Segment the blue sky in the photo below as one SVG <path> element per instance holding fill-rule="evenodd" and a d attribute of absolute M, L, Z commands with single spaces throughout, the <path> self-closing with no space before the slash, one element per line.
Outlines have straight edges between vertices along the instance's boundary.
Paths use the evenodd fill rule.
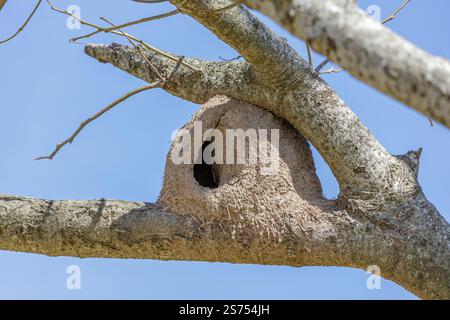
<path fill-rule="evenodd" d="M 128 200 L 155 201 L 160 189 L 164 164 L 172 131 L 187 122 L 198 106 L 156 90 L 143 93 L 125 102 L 89 127 L 53 161 L 32 161 L 34 157 L 49 153 L 57 142 L 68 136 L 83 119 L 130 90 L 143 85 L 142 81 L 84 55 L 83 46 L 68 43 L 68 38 L 91 31 L 85 26 L 80 30 L 66 29 L 66 17 L 50 11 L 44 4 L 24 32 L 15 40 L 0 47 L 0 192 L 52 199 L 81 199 L 110 198 Z M 299 268 L 188 262 L 166 262 L 143 260 L 52 258 L 46 256 L 0 251 L 0 298 L 55 298 L 192 299 L 244 298 L 249 299 L 304 299 L 313 298 L 334 299 L 415 299 L 413 295 L 390 281 L 382 279 L 381 290 L 368 290 L 366 286 L 367 275 L 364 271 L 346 268 L 322 267 Z M 392 154 L 400 154 L 419 147 L 424 147 L 420 177 L 420 181 L 427 196 L 449 221 L 450 155 L 449 131 L 440 125 L 430 126 L 426 118 L 344 73 L 324 77 L 361 118 L 371 131 Z M 234 51 L 189 17 L 179 16 L 130 28 L 129 32 L 160 48 L 182 55 L 218 60 L 220 56 L 228 59 L 237 56 Z M 449 58 L 450 2 L 446 0 L 414 0 L 389 27 L 431 53 Z M 55 4 L 64 8 L 74 4 L 81 8 L 82 19 L 94 21 L 103 16 L 118 23 L 166 11 L 170 5 L 145 5 L 124 1 L 54 0 Z M 15 31 L 34 5 L 31 1 L 9 1 L 0 14 L 0 39 Z M 315 153 L 318 171 L 328 198 L 338 194 L 337 183 L 322 159 Z M 66 285 L 66 267 L 77 264 L 81 269 L 81 290 L 67 290 Z M 361 6 L 380 5 L 382 17 L 389 15 L 402 1 L 360 1 Z M 306 57 L 304 43 L 270 23 L 276 31 L 283 35 Z M 111 35 L 102 35 L 89 41 L 100 43 L 127 42 Z"/>

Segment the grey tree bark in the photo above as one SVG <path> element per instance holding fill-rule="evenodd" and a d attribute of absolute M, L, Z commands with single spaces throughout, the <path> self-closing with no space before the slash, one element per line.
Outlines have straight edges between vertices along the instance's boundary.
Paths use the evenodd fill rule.
<path fill-rule="evenodd" d="M 230 62 L 213 62 L 190 58 L 183 60 L 204 71 L 198 72 L 154 52 L 118 45 L 87 45 L 85 51 L 90 56 L 149 82 L 159 79 L 149 62 L 168 80 L 162 87 L 169 93 L 204 106 L 184 128 L 193 131 L 193 120 L 203 120 L 204 130 L 211 128 L 280 128 L 280 168 L 274 176 L 260 175 L 258 165 L 221 165 L 218 169 L 219 186 L 213 189 L 201 186 L 195 178 L 193 165 L 174 165 L 169 156 L 166 164 L 164 184 L 158 202 L 154 204 L 105 200 L 85 201 L 49 201 L 5 195 L 0 195 L 0 248 L 8 250 L 88 257 L 112 257 L 215 261 L 303 266 L 308 265 L 330 265 L 366 268 L 370 265 L 379 265 L 383 276 L 396 282 L 420 297 L 430 299 L 450 299 L 450 226 L 423 194 L 417 180 L 420 151 L 412 151 L 400 156 L 393 156 L 376 140 L 347 105 L 282 38 L 274 33 L 243 6 L 236 6 L 224 11 L 216 9 L 228 5 L 230 1 L 194 0 L 172 0 L 173 4 L 183 13 L 192 17 L 238 51 L 246 61 Z M 447 126 L 450 122 L 449 98 L 450 86 L 450 68 L 447 61 L 431 57 L 364 16 L 351 1 L 338 0 L 310 1 L 306 0 L 272 1 L 245 1 L 250 6 L 266 14 L 361 79 Z M 338 201 L 324 199 L 307 140 L 314 145 L 327 162 L 339 182 L 340 192 Z M 365 41 L 365 35 L 370 35 L 374 41 Z"/>

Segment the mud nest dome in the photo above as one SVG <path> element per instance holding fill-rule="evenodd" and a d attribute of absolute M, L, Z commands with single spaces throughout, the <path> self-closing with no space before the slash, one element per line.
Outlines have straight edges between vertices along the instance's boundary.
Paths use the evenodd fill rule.
<path fill-rule="evenodd" d="M 308 143 L 302 135 L 286 121 L 267 111 L 253 105 L 221 96 L 217 96 L 208 101 L 179 132 L 174 139 L 167 157 L 163 186 L 158 201 L 158 205 L 171 212 L 218 220 L 227 220 L 250 215 L 257 220 L 259 214 L 261 219 L 272 219 L 274 214 L 279 215 L 287 214 L 295 208 L 311 206 L 314 202 L 323 200 L 321 186 L 315 171 L 313 159 Z M 245 152 L 245 163 L 237 163 L 238 142 L 227 144 L 225 140 L 230 139 L 230 131 L 237 132 L 249 132 L 248 128 L 257 133 L 267 131 L 267 139 L 262 139 L 260 135 L 256 137 L 258 148 L 267 149 L 267 155 L 279 155 L 275 171 L 273 163 L 268 163 L 268 157 L 252 149 L 251 135 L 246 135 Z M 223 148 L 223 163 L 206 164 L 203 158 L 195 163 L 195 155 L 201 155 L 213 142 L 217 149 Z M 179 159 L 174 158 L 182 155 L 180 146 L 185 146 L 190 143 L 190 147 L 182 151 L 189 152 L 190 163 L 180 163 Z M 273 129 L 279 129 L 279 142 L 277 147 L 271 135 Z M 234 147 L 234 163 L 227 162 L 228 153 L 230 146 Z M 212 136 L 210 129 L 217 129 L 223 135 L 222 146 L 217 135 Z M 252 152 L 257 154 L 256 161 L 250 161 L 249 156 Z M 193 141 L 200 136 L 201 141 Z M 216 156 L 218 151 L 210 153 Z"/>

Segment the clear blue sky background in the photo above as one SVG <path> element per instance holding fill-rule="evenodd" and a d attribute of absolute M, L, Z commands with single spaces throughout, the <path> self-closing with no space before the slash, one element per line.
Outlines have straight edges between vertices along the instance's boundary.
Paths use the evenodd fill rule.
<path fill-rule="evenodd" d="M 172 131 L 187 122 L 198 107 L 161 91 L 146 92 L 127 101 L 89 127 L 72 146 L 67 147 L 53 162 L 35 162 L 33 158 L 50 152 L 55 144 L 70 134 L 82 120 L 121 95 L 144 83 L 108 65 L 101 64 L 83 54 L 83 46 L 67 43 L 70 37 L 91 31 L 86 26 L 79 31 L 66 29 L 66 17 L 50 11 L 44 4 L 25 31 L 14 41 L 0 47 L 0 192 L 52 199 L 77 199 L 110 198 L 129 200 L 154 201 L 160 189 L 165 158 Z M 0 298 L 145 298 L 214 299 L 219 298 L 274 299 L 323 298 L 412 299 L 416 298 L 394 283 L 383 279 L 381 290 L 367 290 L 366 285 L 367 274 L 360 270 L 324 267 L 297 268 L 213 263 L 165 262 L 140 260 L 54 258 L 38 255 L 0 251 Z M 420 147 L 424 147 L 420 178 L 425 193 L 449 221 L 450 154 L 448 130 L 439 125 L 432 128 L 426 118 L 359 82 L 344 73 L 325 77 L 389 151 L 396 155 Z M 219 60 L 219 56 L 232 59 L 236 53 L 189 17 L 179 16 L 129 29 L 130 33 L 138 35 L 155 46 L 183 55 Z M 431 53 L 449 58 L 450 4 L 448 0 L 414 0 L 389 27 Z M 141 5 L 129 1 L 55 0 L 56 5 L 65 8 L 74 3 L 81 7 L 83 18 L 93 21 L 104 15 L 117 23 L 162 12 L 168 9 L 168 5 Z M 10 0 L 0 14 L 0 34 L 4 37 L 13 32 L 32 9 L 34 1 L 14 1 Z M 338 193 L 336 182 L 326 165 L 316 153 L 317 166 L 327 196 L 332 197 Z M 66 285 L 66 267 L 73 264 L 80 265 L 82 274 L 81 290 L 67 290 Z M 381 7 L 383 17 L 389 15 L 401 1 L 360 1 L 362 8 L 375 3 Z M 305 56 L 304 43 L 271 24 L 273 28 L 285 36 Z M 108 43 L 112 41 L 127 43 L 121 39 L 110 36 L 101 36 L 89 41 Z"/>

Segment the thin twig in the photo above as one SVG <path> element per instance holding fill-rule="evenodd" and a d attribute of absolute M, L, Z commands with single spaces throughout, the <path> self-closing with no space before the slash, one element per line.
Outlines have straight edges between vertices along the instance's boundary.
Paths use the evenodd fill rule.
<path fill-rule="evenodd" d="M 6 4 L 7 0 L 0 0 L 0 11 L 2 9 L 5 4 Z"/>
<path fill-rule="evenodd" d="M 3 44 L 11 40 L 17 36 L 18 34 L 22 32 L 34 15 L 42 2 L 42 0 L 39 0 L 36 4 L 32 12 L 31 13 L 20 28 L 12 35 L 6 39 L 0 41 L 0 44 Z M 3 6 L 4 2 L 2 5 Z"/>
<path fill-rule="evenodd" d="M 177 9 L 166 13 L 139 19 L 131 22 L 129 22 L 109 28 L 105 28 L 102 30 L 99 29 L 95 31 L 88 34 L 71 39 L 74 42 L 82 39 L 91 37 L 99 33 L 104 32 L 110 32 L 116 30 L 125 28 L 131 26 L 147 22 L 165 18 L 169 17 L 177 14 L 181 12 Z"/>
<path fill-rule="evenodd" d="M 240 55 L 239 56 L 235 56 L 237 57 L 226 59 L 228 58 L 224 58 L 221 56 L 219 56 L 219 59 L 225 62 L 230 62 L 238 60 L 244 57 Z"/>
<path fill-rule="evenodd" d="M 332 68 L 328 70 L 324 71 L 320 71 L 331 61 L 327 58 L 321 63 L 316 67 L 315 71 L 319 74 L 325 74 L 338 73 L 342 71 L 343 70 L 342 68 L 338 69 L 334 69 Z M 411 0 L 405 0 L 392 14 L 381 22 L 383 25 L 395 19 L 400 12 L 408 5 Z M 428 117 L 429 122 L 432 127 L 434 126 L 434 123 L 431 117 Z"/>
<path fill-rule="evenodd" d="M 178 63 L 179 58 L 165 52 L 156 48 L 133 36 L 127 33 L 123 32 L 122 33 L 115 30 L 111 31 L 107 31 L 107 29 L 81 19 L 66 10 L 63 10 L 56 7 L 48 0 L 47 1 L 51 9 L 59 13 L 67 15 L 72 17 L 78 21 L 82 24 L 99 30 L 103 32 L 108 32 L 131 39 L 136 42 L 142 45 L 147 49 L 165 57 Z M 203 70 L 195 67 L 183 61 L 182 64 L 196 72 L 203 73 Z"/>
<path fill-rule="evenodd" d="M 50 155 L 36 158 L 35 160 L 52 160 L 63 147 L 68 144 L 71 144 L 74 140 L 79 134 L 88 124 L 97 119 L 110 110 L 122 102 L 135 95 L 141 92 L 151 89 L 155 88 L 160 87 L 161 82 L 157 80 L 157 82 L 143 86 L 128 93 L 117 100 L 113 102 L 106 107 L 95 114 L 86 120 L 82 122 L 75 132 L 71 136 L 61 143 L 57 145 L 54 151 Z"/>
<path fill-rule="evenodd" d="M 133 0 L 133 1 L 141 3 L 149 3 L 151 4 L 164 2 L 168 2 L 170 0 Z"/>
<path fill-rule="evenodd" d="M 160 80 L 164 83 L 165 82 L 165 78 L 161 75 L 159 71 L 148 59 L 146 55 L 142 52 L 141 48 L 136 45 L 132 40 L 132 39 L 127 36 L 121 29 L 116 29 L 125 36 L 129 42 L 138 52 L 147 63 L 150 67 L 157 75 Z M 115 25 L 107 19 L 105 17 L 101 17 L 100 19 L 108 23 L 114 27 L 115 27 Z"/>
<path fill-rule="evenodd" d="M 400 7 L 397 8 L 389 17 L 382 21 L 382 24 L 385 24 L 395 19 L 400 12 L 411 0 L 407 0 L 403 2 Z M 326 59 L 316 67 L 315 71 L 318 73 L 331 61 L 328 58 Z"/>
<path fill-rule="evenodd" d="M 382 21 L 382 24 L 385 24 L 394 19 L 395 19 L 400 12 L 411 0 L 405 0 L 403 4 L 392 13 L 389 17 Z"/>
<path fill-rule="evenodd" d="M 314 63 L 313 62 L 312 50 L 310 45 L 307 41 L 306 43 L 305 41 L 307 50 L 308 57 L 308 61 L 311 67 L 313 67 Z"/>

